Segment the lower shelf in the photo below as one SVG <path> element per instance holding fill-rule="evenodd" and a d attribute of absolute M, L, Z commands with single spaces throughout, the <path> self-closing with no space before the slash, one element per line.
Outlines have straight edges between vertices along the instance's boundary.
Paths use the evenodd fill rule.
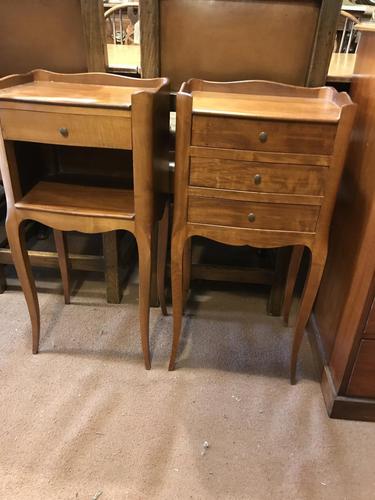
<path fill-rule="evenodd" d="M 135 216 L 134 209 L 134 192 L 131 190 L 101 187 L 85 186 L 73 184 L 67 184 L 56 182 L 49 182 L 41 181 L 32 188 L 20 201 L 15 204 L 17 208 L 55 213 L 86 216 L 118 218 L 121 219 L 134 220 Z"/>

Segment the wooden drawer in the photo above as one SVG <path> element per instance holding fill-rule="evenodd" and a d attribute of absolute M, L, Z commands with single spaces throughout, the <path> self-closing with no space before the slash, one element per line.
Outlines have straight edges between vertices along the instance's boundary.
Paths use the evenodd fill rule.
<path fill-rule="evenodd" d="M 375 397 L 375 340 L 362 340 L 359 349 L 348 386 L 347 393 L 348 396 L 366 397 Z"/>
<path fill-rule="evenodd" d="M 364 335 L 367 337 L 371 337 L 375 338 L 375 300 L 374 300 L 369 314 L 365 329 Z"/>
<path fill-rule="evenodd" d="M 190 185 L 195 186 L 245 191 L 309 195 L 315 195 L 319 196 L 324 194 L 324 185 L 327 168 L 311 166 L 302 166 L 283 164 L 267 164 L 252 162 L 193 157 L 190 164 Z"/>
<path fill-rule="evenodd" d="M 188 202 L 188 222 L 222 226 L 229 226 L 243 228 L 277 230 L 311 232 L 315 231 L 318 215 L 321 208 L 317 206 L 282 204 L 264 203 L 190 196 Z M 249 220 L 249 214 L 253 214 L 252 221 Z"/>
<path fill-rule="evenodd" d="M 282 152 L 327 155 L 332 153 L 337 128 L 336 124 L 324 123 L 309 123 L 270 121 L 210 116 L 193 116 L 192 137 L 192 145 L 221 148 L 256 150 L 274 152 Z"/>
<path fill-rule="evenodd" d="M 54 144 L 62 144 L 80 146 L 110 148 L 131 149 L 132 145 L 131 132 L 131 117 L 113 116 L 103 114 L 93 115 L 86 115 L 63 113 L 57 113 L 4 109 L 0 113 L 1 126 L 4 139 L 36 142 Z"/>

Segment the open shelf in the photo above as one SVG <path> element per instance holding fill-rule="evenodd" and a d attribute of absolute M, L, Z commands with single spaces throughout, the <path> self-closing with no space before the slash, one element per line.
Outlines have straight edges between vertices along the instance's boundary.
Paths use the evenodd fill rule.
<path fill-rule="evenodd" d="M 87 216 L 107 217 L 121 219 L 134 220 L 135 216 L 134 209 L 134 194 L 132 190 L 61 183 L 41 181 L 36 184 L 20 201 L 15 204 L 17 208 L 47 212 L 65 214 Z"/>

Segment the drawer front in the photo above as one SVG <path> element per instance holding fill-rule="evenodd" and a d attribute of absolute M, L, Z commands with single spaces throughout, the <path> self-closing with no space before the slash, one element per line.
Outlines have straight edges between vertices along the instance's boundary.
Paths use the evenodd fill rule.
<path fill-rule="evenodd" d="M 359 349 L 348 386 L 347 393 L 348 396 L 366 397 L 370 398 L 375 397 L 375 340 L 362 340 Z"/>
<path fill-rule="evenodd" d="M 4 109 L 0 111 L 0 118 L 4 139 L 36 142 L 54 144 L 62 144 L 80 146 L 127 149 L 131 149 L 132 145 L 131 134 L 131 119 L 127 117 L 103 115 L 88 115 L 56 113 Z"/>
<path fill-rule="evenodd" d="M 374 300 L 369 314 L 365 329 L 365 333 L 364 331 L 366 337 L 373 337 L 375 340 L 375 300 Z"/>
<path fill-rule="evenodd" d="M 324 185 L 327 168 L 310 166 L 302 166 L 283 164 L 267 164 L 252 162 L 192 157 L 190 167 L 190 185 L 195 186 L 234 190 L 307 195 L 315 195 L 320 196 L 324 194 Z"/>
<path fill-rule="evenodd" d="M 192 145 L 221 148 L 255 150 L 274 152 L 282 152 L 326 155 L 332 153 L 337 128 L 335 124 L 265 121 L 235 118 L 231 118 L 208 116 L 193 116 Z"/>
<path fill-rule="evenodd" d="M 316 206 L 263 203 L 231 200 L 225 199 L 198 197 L 191 196 L 188 202 L 188 222 L 222 226 L 256 229 L 314 232 L 319 214 L 320 208 Z"/>

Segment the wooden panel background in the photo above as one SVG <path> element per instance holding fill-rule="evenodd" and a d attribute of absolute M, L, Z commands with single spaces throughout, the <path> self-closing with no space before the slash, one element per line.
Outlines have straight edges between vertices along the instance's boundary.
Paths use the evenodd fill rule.
<path fill-rule="evenodd" d="M 59 72 L 68 72 L 105 71 L 106 63 L 106 47 L 104 43 L 104 9 L 102 0 L 0 0 L 0 76 L 17 73 L 23 73 L 38 68 Z"/>
<path fill-rule="evenodd" d="M 324 85 L 334 41 L 336 26 L 341 4 L 341 0 L 283 0 L 279 1 L 257 0 L 250 2 L 243 0 L 215 0 L 208 2 L 204 0 L 140 0 L 141 16 L 141 63 L 143 76 L 150 77 L 162 75 L 171 78 L 172 88 L 177 89 L 181 82 L 192 77 L 224 81 L 246 79 L 266 79 L 301 85 Z"/>

